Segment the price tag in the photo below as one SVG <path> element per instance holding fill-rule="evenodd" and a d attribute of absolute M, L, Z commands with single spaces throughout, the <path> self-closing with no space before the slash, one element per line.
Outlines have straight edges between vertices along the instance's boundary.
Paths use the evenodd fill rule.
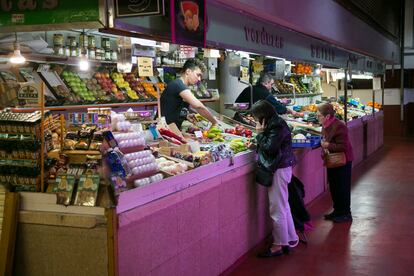
<path fill-rule="evenodd" d="M 143 57 L 139 57 L 137 58 L 138 66 L 138 73 L 140 77 L 146 77 L 153 76 L 153 58 Z"/>
<path fill-rule="evenodd" d="M 202 138 L 203 136 L 201 131 L 195 131 L 194 133 L 197 139 L 198 138 Z"/>

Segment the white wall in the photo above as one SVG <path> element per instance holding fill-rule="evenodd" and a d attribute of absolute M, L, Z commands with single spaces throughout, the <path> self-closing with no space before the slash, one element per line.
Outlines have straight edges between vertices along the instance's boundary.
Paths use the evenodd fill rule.
<path fill-rule="evenodd" d="M 400 105 L 400 91 L 397 87 L 396 89 L 384 89 L 384 105 Z M 362 104 L 366 104 L 370 101 L 372 101 L 372 90 L 353 90 L 353 91 L 349 89 L 348 92 L 349 95 L 353 95 L 354 98 L 359 98 Z M 335 97 L 335 88 L 323 82 L 322 87 L 324 92 L 323 97 Z M 381 104 L 382 102 L 382 91 L 375 91 L 375 101 Z M 409 89 L 404 89 L 406 90 L 405 95 L 414 100 L 414 90 L 409 92 Z M 344 90 L 339 90 L 337 95 L 344 95 Z M 408 96 L 407 93 L 411 93 Z"/>

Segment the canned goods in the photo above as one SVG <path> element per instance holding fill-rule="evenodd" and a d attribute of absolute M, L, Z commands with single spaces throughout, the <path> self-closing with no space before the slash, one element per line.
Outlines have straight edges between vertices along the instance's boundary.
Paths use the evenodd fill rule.
<path fill-rule="evenodd" d="M 64 38 L 63 34 L 54 34 L 53 39 L 53 43 L 55 47 L 59 46 L 63 46 Z"/>
<path fill-rule="evenodd" d="M 88 35 L 88 46 L 91 48 L 95 48 L 96 46 L 95 36 L 91 35 Z"/>
<path fill-rule="evenodd" d="M 82 47 L 88 47 L 88 38 L 86 34 L 84 33 L 82 33 L 79 38 L 79 46 Z"/>
<path fill-rule="evenodd" d="M 104 38 L 106 37 L 102 38 L 101 44 L 102 48 L 104 48 L 106 50 L 110 50 L 111 46 L 110 43 L 110 39 L 108 38 Z"/>
<path fill-rule="evenodd" d="M 76 47 L 77 45 L 76 37 L 72 36 L 68 36 L 67 38 L 68 42 L 68 46 L 72 47 Z"/>

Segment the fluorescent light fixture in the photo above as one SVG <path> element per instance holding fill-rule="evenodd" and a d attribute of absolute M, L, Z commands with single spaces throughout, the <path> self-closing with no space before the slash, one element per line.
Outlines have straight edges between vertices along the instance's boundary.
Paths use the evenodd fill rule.
<path fill-rule="evenodd" d="M 352 79 L 373 79 L 373 78 L 372 74 L 366 73 L 364 74 L 352 74 L 351 77 L 348 73 L 348 81 L 352 76 Z M 337 72 L 339 73 L 332 73 L 332 79 L 335 81 L 339 79 L 344 79 L 345 77 L 345 73 L 341 72 Z"/>
<path fill-rule="evenodd" d="M 273 56 L 266 55 L 265 57 L 268 58 L 280 60 L 285 60 L 285 59 Z"/>
<path fill-rule="evenodd" d="M 79 69 L 82 71 L 88 71 L 89 69 L 89 62 L 85 55 L 82 54 L 79 61 Z"/>
<path fill-rule="evenodd" d="M 144 39 L 131 37 L 131 44 L 138 44 L 144 46 L 159 48 L 162 48 L 162 45 L 158 45 L 156 41 L 147 39 Z"/>

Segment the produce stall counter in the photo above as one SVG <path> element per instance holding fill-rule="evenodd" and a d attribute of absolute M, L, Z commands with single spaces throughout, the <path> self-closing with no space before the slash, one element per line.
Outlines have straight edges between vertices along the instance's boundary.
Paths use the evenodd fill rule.
<path fill-rule="evenodd" d="M 122 193 L 119 198 L 117 210 L 118 216 L 118 271 L 120 275 L 140 274 L 173 275 L 218 275 L 230 266 L 239 258 L 260 242 L 270 233 L 271 225 L 268 214 L 267 192 L 265 188 L 254 183 L 255 152 L 248 152 L 235 155 L 233 166 L 228 159 L 200 167 L 181 175 L 162 181 L 158 183 Z M 322 165 L 320 148 L 295 150 L 295 154 L 298 162 L 293 172 L 304 182 L 306 193 L 305 202 L 310 202 L 326 190 L 325 171 Z"/>

